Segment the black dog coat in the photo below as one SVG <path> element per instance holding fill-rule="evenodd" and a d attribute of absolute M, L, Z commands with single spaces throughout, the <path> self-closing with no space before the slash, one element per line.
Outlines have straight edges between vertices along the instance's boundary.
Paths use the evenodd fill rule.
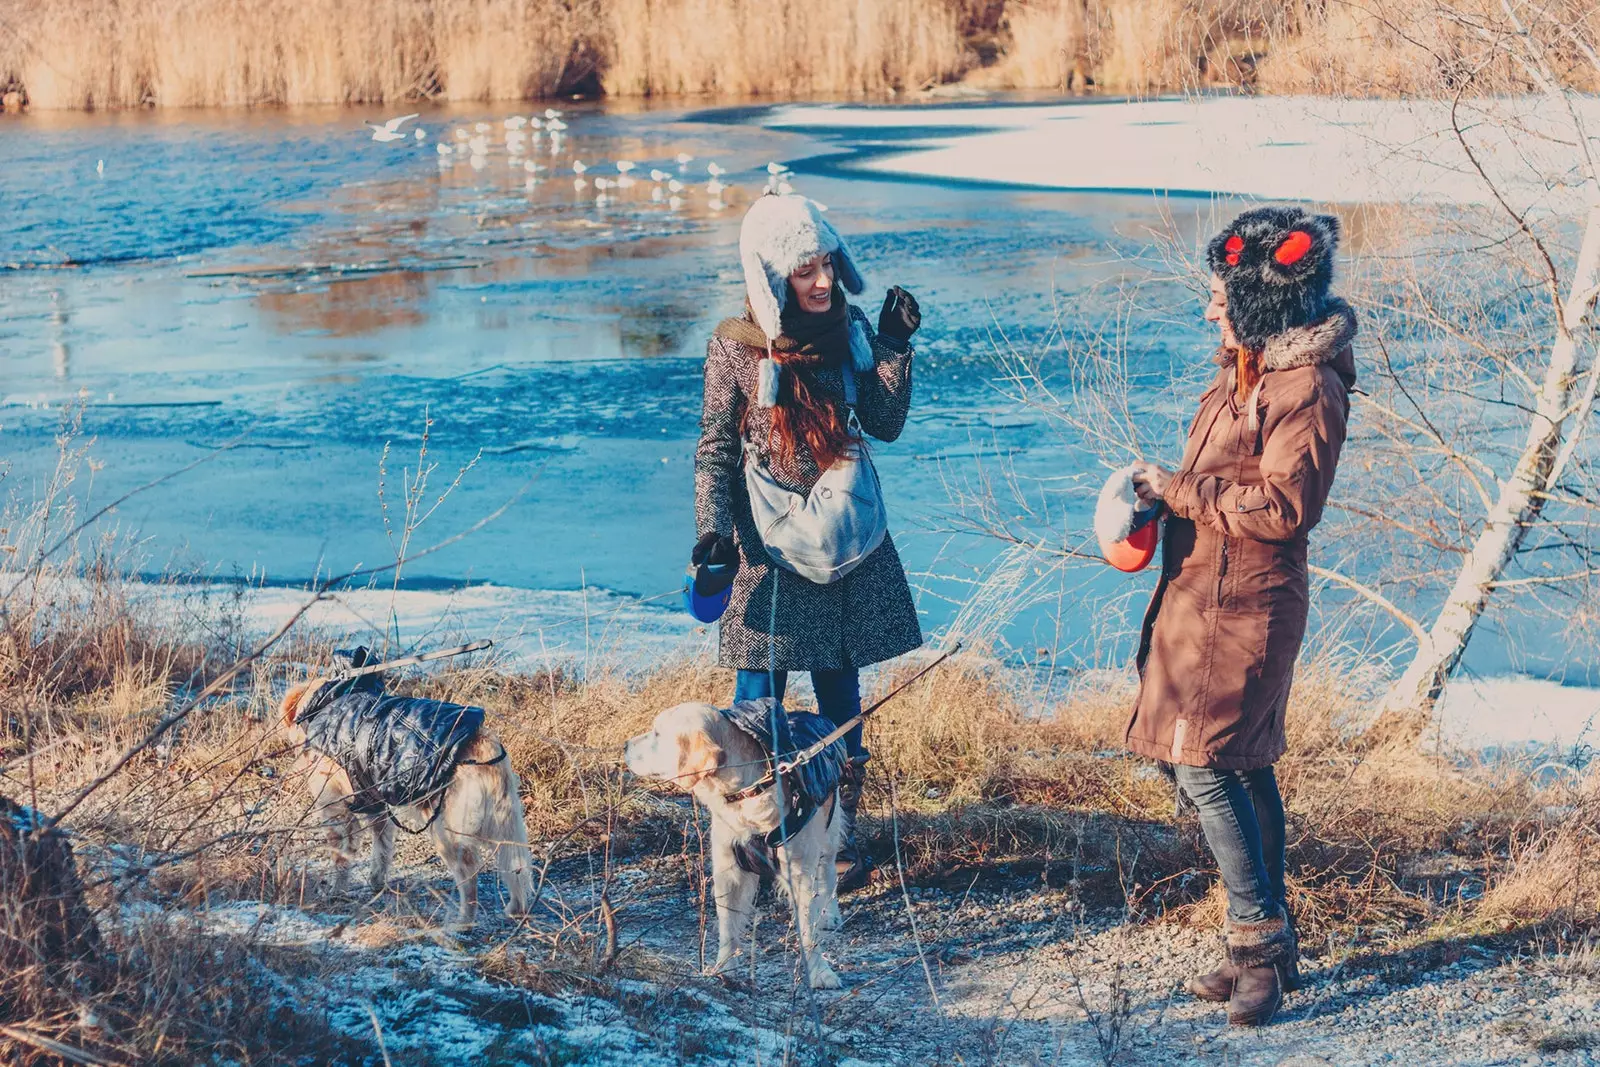
<path fill-rule="evenodd" d="M 295 720 L 305 730 L 307 747 L 330 758 L 348 773 L 354 793 L 350 803 L 352 811 L 363 815 L 422 802 L 443 792 L 460 760 L 461 748 L 479 732 L 486 712 L 481 708 L 426 699 L 389 695 L 366 677 L 355 682 L 325 686 Z"/>
<path fill-rule="evenodd" d="M 757 700 L 738 702 L 728 709 L 718 709 L 729 722 L 759 744 L 767 758 L 770 770 L 775 772 L 776 765 L 820 741 L 835 728 L 835 724 L 820 715 L 807 712 L 787 712 L 770 697 Z M 836 793 L 847 756 L 845 743 L 840 739 L 832 742 L 813 758 L 790 771 L 781 782 L 785 802 L 793 806 L 781 825 L 764 838 L 765 849 L 775 848 L 801 831 L 811 819 Z M 751 873 L 767 873 L 745 865 L 753 859 L 736 848 L 736 856 Z"/>

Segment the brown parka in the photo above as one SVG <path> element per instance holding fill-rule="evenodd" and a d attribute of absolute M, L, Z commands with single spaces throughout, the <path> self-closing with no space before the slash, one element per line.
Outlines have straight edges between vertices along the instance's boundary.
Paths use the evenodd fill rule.
<path fill-rule="evenodd" d="M 1188 435 L 1184 457 L 1164 494 L 1168 515 L 1162 535 L 1162 574 L 1144 619 L 1137 661 L 1142 684 L 1126 733 L 1126 743 L 1136 753 L 1167 763 L 1245 771 L 1271 765 L 1285 752 L 1285 707 L 1308 616 L 1307 535 L 1321 518 L 1344 440 L 1355 371 L 1351 345 L 1357 328 L 1354 312 L 1336 299 L 1322 320 L 1272 337 L 1262 351 L 1260 383 L 1245 403 L 1237 401 L 1233 355 L 1218 353 L 1222 369 L 1204 395 Z"/>

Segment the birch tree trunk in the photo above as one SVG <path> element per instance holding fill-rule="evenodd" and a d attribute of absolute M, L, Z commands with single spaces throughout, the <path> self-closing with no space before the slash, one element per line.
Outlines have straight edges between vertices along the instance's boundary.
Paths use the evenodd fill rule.
<path fill-rule="evenodd" d="M 1537 521 L 1556 473 L 1566 420 L 1595 403 L 1593 380 L 1585 383 L 1584 396 L 1573 397 L 1579 345 L 1578 338 L 1600 282 L 1600 204 L 1590 209 L 1577 266 L 1557 323 L 1557 333 L 1536 402 L 1525 446 L 1513 471 L 1505 481 L 1437 617 L 1420 644 L 1412 662 L 1386 696 L 1380 712 L 1413 720 L 1414 727 L 1425 723 L 1464 652 L 1497 583 L 1517 553 L 1528 530 Z"/>

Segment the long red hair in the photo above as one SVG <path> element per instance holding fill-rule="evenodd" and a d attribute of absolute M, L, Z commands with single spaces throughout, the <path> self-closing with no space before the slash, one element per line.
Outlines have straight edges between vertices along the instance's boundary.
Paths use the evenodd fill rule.
<path fill-rule="evenodd" d="M 776 405 L 772 409 L 772 443 L 777 454 L 792 468 L 796 460 L 798 445 L 802 440 L 820 470 L 826 470 L 860 445 L 860 437 L 850 429 L 844 404 L 817 389 L 811 377 L 816 362 L 776 352 L 773 356 L 783 369 Z M 749 408 L 743 416 L 748 423 Z"/>

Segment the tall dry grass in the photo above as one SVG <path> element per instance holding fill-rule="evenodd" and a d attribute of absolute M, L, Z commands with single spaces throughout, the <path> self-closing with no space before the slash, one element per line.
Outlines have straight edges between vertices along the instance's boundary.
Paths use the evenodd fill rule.
<path fill-rule="evenodd" d="M 1242 85 L 1271 91 L 1374 95 L 1439 92 L 1460 78 L 1451 59 L 1475 50 L 1474 12 L 1493 22 L 1495 0 L 1451 0 L 1448 18 L 1437 0 L 1377 0 L 1361 6 L 1302 0 L 820 0 L 209 0 L 39 0 L 14 6 L 0 35 L 0 85 L 21 88 L 34 108 L 94 108 L 521 99 L 600 90 L 614 95 L 709 94 L 786 97 L 914 91 L 965 77 L 980 87 L 1145 94 Z M 1573 27 L 1600 17 L 1588 0 L 1553 0 L 1546 15 Z M 1577 53 L 1552 61 L 1582 87 L 1594 88 L 1592 70 Z M 1527 79 L 1507 62 L 1508 85 Z"/>

